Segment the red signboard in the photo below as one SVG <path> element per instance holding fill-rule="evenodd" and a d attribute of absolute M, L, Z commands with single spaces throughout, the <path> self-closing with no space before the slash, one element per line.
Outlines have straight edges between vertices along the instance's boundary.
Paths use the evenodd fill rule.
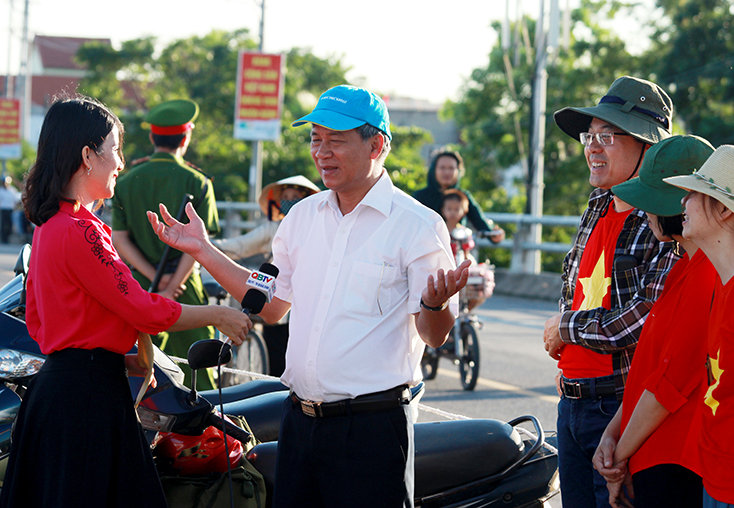
<path fill-rule="evenodd" d="M 283 102 L 284 76 L 285 56 L 278 54 L 269 54 L 245 52 L 240 52 L 238 62 L 237 96 L 236 94 L 234 137 L 238 139 L 253 140 L 277 140 L 280 134 L 280 120 Z"/>
<path fill-rule="evenodd" d="M 20 157 L 21 124 L 20 105 L 20 100 L 0 98 L 0 159 L 11 159 Z"/>

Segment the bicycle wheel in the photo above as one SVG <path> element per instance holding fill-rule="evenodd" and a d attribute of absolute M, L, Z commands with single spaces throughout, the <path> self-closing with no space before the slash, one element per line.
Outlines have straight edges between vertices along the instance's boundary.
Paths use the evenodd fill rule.
<path fill-rule="evenodd" d="M 421 368 L 424 380 L 432 380 L 436 378 L 438 367 L 439 357 L 438 353 L 434 350 L 429 351 L 429 347 L 427 345 L 421 360 Z"/>
<path fill-rule="evenodd" d="M 235 369 L 254 373 L 267 375 L 269 362 L 267 347 L 262 335 L 257 331 L 253 329 L 248 334 L 245 341 L 242 345 L 233 347 L 232 352 L 232 360 L 225 366 Z M 226 372 L 222 374 L 222 387 L 235 385 L 250 381 L 252 378 L 245 374 Z"/>
<path fill-rule="evenodd" d="M 459 360 L 459 370 L 461 383 L 464 390 L 470 391 L 474 389 L 478 380 L 479 374 L 480 351 L 478 337 L 474 326 L 470 323 L 463 323 L 461 327 L 460 336 L 462 343 L 463 354 Z"/>

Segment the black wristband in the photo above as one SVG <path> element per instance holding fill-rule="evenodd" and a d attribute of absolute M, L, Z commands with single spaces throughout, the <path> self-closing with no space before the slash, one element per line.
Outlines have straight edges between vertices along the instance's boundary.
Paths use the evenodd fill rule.
<path fill-rule="evenodd" d="M 449 304 L 449 300 L 444 301 L 440 306 L 434 307 L 427 306 L 421 298 L 420 302 L 420 306 L 423 308 L 427 310 L 436 312 L 444 310 L 448 305 Z"/>

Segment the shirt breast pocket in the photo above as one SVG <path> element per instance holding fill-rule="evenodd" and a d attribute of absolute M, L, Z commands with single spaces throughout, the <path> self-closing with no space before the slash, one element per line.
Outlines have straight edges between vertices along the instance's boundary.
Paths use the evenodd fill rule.
<path fill-rule="evenodd" d="M 378 264 L 356 261 L 353 266 L 349 279 L 349 284 L 344 304 L 346 309 L 357 314 L 371 316 L 377 316 L 386 314 L 393 304 L 398 268 L 387 263 Z"/>

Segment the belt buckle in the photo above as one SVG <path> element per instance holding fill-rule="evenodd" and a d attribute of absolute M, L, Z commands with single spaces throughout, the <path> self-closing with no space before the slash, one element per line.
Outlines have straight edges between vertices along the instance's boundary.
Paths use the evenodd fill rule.
<path fill-rule="evenodd" d="M 563 380 L 564 394 L 568 399 L 582 399 L 581 383 L 570 383 Z"/>
<path fill-rule="evenodd" d="M 316 402 L 303 400 L 299 400 L 301 407 L 302 412 L 306 415 L 313 418 L 324 416 L 321 409 L 321 402 Z"/>

